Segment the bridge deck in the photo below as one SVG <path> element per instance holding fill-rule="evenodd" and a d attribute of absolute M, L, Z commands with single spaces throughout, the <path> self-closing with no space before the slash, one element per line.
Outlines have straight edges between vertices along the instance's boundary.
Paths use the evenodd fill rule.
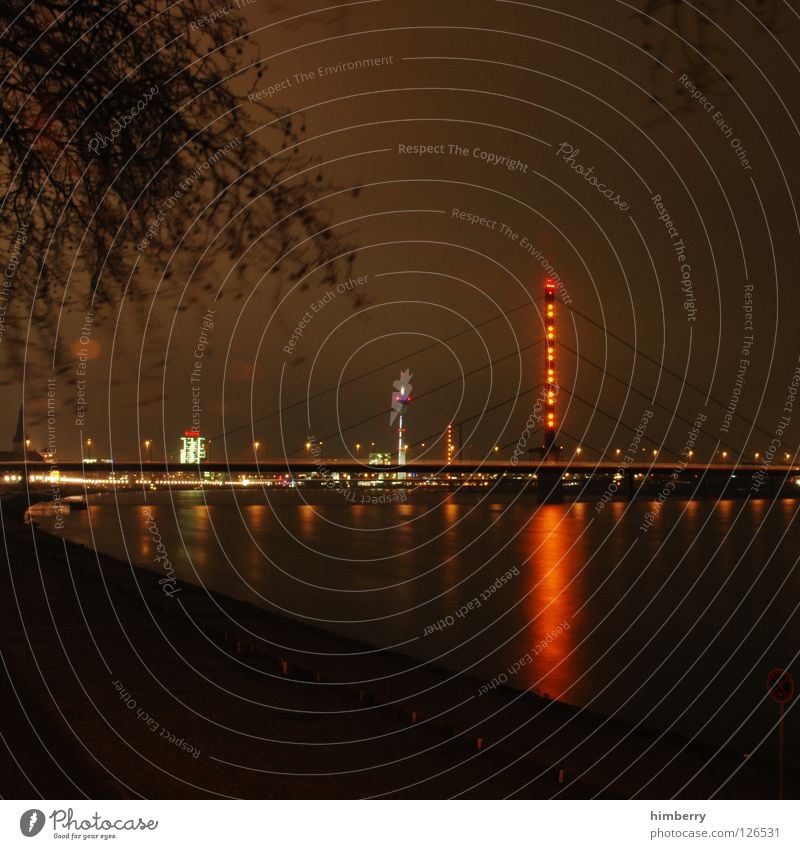
<path fill-rule="evenodd" d="M 678 466 L 677 462 L 637 462 L 621 468 L 619 463 L 613 461 L 567 460 L 526 461 L 517 463 L 492 461 L 410 462 L 404 466 L 370 465 L 359 462 L 331 459 L 319 462 L 304 460 L 269 460 L 258 462 L 204 462 L 200 465 L 157 461 L 87 462 L 73 461 L 53 464 L 45 462 L 0 461 L 0 471 L 34 474 L 47 474 L 55 467 L 62 472 L 106 473 L 111 472 L 168 472 L 172 473 L 219 472 L 272 474 L 330 472 L 362 473 L 401 472 L 423 474 L 455 472 L 459 473 L 506 474 L 544 470 L 586 474 L 624 472 L 660 474 L 673 472 Z M 800 474 L 800 464 L 774 464 L 766 467 L 761 464 L 716 464 L 694 463 L 681 467 L 683 472 L 701 474 L 705 472 L 754 473 L 760 471 L 782 474 Z"/>

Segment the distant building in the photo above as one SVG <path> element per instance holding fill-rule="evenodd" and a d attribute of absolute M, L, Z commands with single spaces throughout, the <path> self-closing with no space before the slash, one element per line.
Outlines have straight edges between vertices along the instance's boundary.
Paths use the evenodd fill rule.
<path fill-rule="evenodd" d="M 369 454 L 368 465 L 379 465 L 388 466 L 392 465 L 392 457 L 390 452 L 373 452 Z"/>
<path fill-rule="evenodd" d="M 23 413 L 23 406 L 20 406 L 18 416 L 15 432 L 12 440 L 13 446 L 13 450 L 16 452 L 23 452 L 25 445 Z"/>
<path fill-rule="evenodd" d="M 44 459 L 40 453 L 32 449 L 21 449 L 23 450 L 5 451 L 0 451 L 0 461 L 19 461 L 19 462 L 27 460 L 33 462 L 38 462 Z"/>
<path fill-rule="evenodd" d="M 180 452 L 180 463 L 185 464 L 198 464 L 206 459 L 206 439 L 200 435 L 200 431 L 190 430 L 186 430 L 181 440 L 182 446 Z"/>

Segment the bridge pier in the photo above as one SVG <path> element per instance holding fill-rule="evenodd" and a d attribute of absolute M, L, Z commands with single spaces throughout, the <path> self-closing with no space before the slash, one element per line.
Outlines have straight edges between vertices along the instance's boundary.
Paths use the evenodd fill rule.
<path fill-rule="evenodd" d="M 545 467 L 539 467 L 537 479 L 538 483 L 537 490 L 537 499 L 539 503 L 558 504 L 563 502 L 562 470 L 558 469 L 548 469 Z"/>

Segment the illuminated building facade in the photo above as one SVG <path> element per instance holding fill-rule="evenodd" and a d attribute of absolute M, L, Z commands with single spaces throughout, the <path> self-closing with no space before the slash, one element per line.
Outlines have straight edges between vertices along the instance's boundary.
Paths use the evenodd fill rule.
<path fill-rule="evenodd" d="M 185 464 L 197 464 L 206 459 L 206 442 L 205 438 L 201 436 L 199 431 L 193 430 L 186 430 L 181 440 L 180 463 Z"/>
<path fill-rule="evenodd" d="M 392 464 L 391 456 L 391 452 L 371 452 L 369 455 L 368 464 L 373 465 L 388 466 Z"/>

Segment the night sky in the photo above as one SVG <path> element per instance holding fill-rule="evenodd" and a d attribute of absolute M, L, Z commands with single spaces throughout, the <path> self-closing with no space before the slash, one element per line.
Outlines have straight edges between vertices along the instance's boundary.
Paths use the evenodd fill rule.
<path fill-rule="evenodd" d="M 697 455 L 708 455 L 720 439 L 736 450 L 763 452 L 771 441 L 798 358 L 796 263 L 798 240 L 798 88 L 788 82 L 797 71 L 798 17 L 784 7 L 772 33 L 737 3 L 704 29 L 716 47 L 702 81 L 693 77 L 693 47 L 665 34 L 661 21 L 642 22 L 633 5 L 614 2 L 359 2 L 316 13 L 314 4 L 255 1 L 242 12 L 268 70 L 257 80 L 244 52 L 237 88 L 294 112 L 305 129 L 301 151 L 321 162 L 327 221 L 357 253 L 351 273 L 341 273 L 341 291 L 322 284 L 318 268 L 292 286 L 262 258 L 244 270 L 241 260 L 221 260 L 199 276 L 163 277 L 164 267 L 139 267 L 137 284 L 147 297 L 108 305 L 96 311 L 90 343 L 81 345 L 82 311 L 61 315 L 60 334 L 76 366 L 59 379 L 59 457 L 80 457 L 80 437 L 93 437 L 95 457 L 136 458 L 142 439 L 154 440 L 153 459 L 177 453 L 179 432 L 192 425 L 192 373 L 201 341 L 200 430 L 213 440 L 212 459 L 252 457 L 251 442 L 261 441 L 261 456 L 301 455 L 309 433 L 324 441 L 326 456 L 345 456 L 357 443 L 389 451 L 394 441 L 389 424 L 392 384 L 404 367 L 413 373 L 414 399 L 407 422 L 411 456 L 442 457 L 441 435 L 449 421 L 463 422 L 464 456 L 482 457 L 498 444 L 509 457 L 543 380 L 542 286 L 549 265 L 560 278 L 558 370 L 561 444 L 586 446 L 587 456 L 625 446 L 646 408 L 656 410 L 648 436 L 672 459 L 698 413 L 708 415 Z M 45 366 L 32 340 L 24 377 L 27 428 L 35 448 L 45 442 Z M 743 340 L 753 335 L 731 433 L 719 431 L 741 367 Z M 80 350 L 86 349 L 87 410 L 84 427 L 73 424 Z M 9 442 L 22 389 L 17 381 L 2 390 Z M 783 441 L 793 453 L 798 440 L 796 420 Z M 752 303 L 752 332 L 745 324 L 747 298 Z M 372 68 L 346 66 L 373 59 Z"/>

